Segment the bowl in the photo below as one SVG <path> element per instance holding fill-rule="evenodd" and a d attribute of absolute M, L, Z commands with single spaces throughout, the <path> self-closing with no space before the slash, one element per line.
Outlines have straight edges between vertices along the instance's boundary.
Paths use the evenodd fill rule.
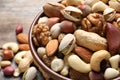
<path fill-rule="evenodd" d="M 96 37 L 98 38 L 97 41 L 96 38 L 95 37 L 93 38 L 94 37 L 91 38 L 91 33 L 90 35 L 89 33 L 89 29 L 88 32 L 86 31 L 82 31 L 85 30 L 86 30 L 86 24 L 85 26 L 83 21 L 83 23 L 81 23 L 82 25 L 81 29 L 83 29 L 83 30 L 79 30 L 79 31 L 87 33 L 90 36 L 87 36 L 92 39 L 91 40 L 92 41 L 93 41 L 93 43 L 94 45 L 94 42 L 97 42 L 98 40 L 98 44 L 99 44 L 99 40 L 102 40 L 103 42 L 102 46 L 104 47 L 100 47 L 100 49 L 98 49 L 98 48 L 95 44 L 94 46 L 93 44 L 94 47 L 89 47 L 85 45 L 80 44 L 76 42 L 78 46 L 86 47 L 83 49 L 87 48 L 90 49 L 90 52 L 95 52 L 95 51 L 97 52 L 98 50 L 102 50 L 106 52 L 106 54 L 108 54 L 107 58 L 108 57 L 111 57 L 108 55 L 112 55 L 108 52 L 105 51 L 107 51 L 106 40 L 103 36 L 108 35 L 103 29 L 105 28 L 104 26 L 111 26 L 113 25 L 108 22 L 110 21 L 107 21 L 107 18 L 104 19 L 104 15 L 99 14 L 99 12 L 97 13 L 92 13 L 91 15 L 91 12 L 87 13 L 85 14 L 87 15 L 81 15 L 82 13 L 77 9 L 73 7 L 69 6 L 70 7 L 67 7 L 63 10 L 61 10 L 62 15 L 64 15 L 64 18 L 63 17 L 61 18 L 61 16 L 58 18 L 68 19 L 71 21 L 74 20 L 72 21 L 76 23 L 76 25 L 79 25 L 79 23 L 76 22 L 79 22 L 77 18 L 81 18 L 81 17 L 77 15 L 77 17 L 73 15 L 69 15 L 69 17 L 67 13 L 64 13 L 68 11 L 67 10 L 72 12 L 72 11 L 77 13 L 77 12 L 83 17 L 85 16 L 90 17 L 94 15 L 99 15 L 96 20 L 99 21 L 97 20 L 101 19 L 100 22 L 101 24 L 102 22 L 103 27 L 99 29 L 98 26 L 99 28 L 99 24 L 96 24 L 95 22 L 96 27 L 97 26 L 95 30 L 95 28 L 95 27 L 92 27 L 90 28 L 91 32 L 95 32 L 94 33 L 92 36 L 98 36 Z M 44 70 L 45 72 L 45 73 L 49 75 L 50 77 L 51 78 L 55 80 L 57 79 L 58 80 L 72 80 L 70 78 L 66 77 L 63 76 L 56 72 L 55 72 L 45 64 L 39 56 L 37 52 L 37 47 L 35 46 L 33 41 L 32 38 L 33 37 L 32 34 L 33 31 L 32 31 L 34 27 L 38 22 L 39 18 L 44 17 L 45 15 L 43 10 L 41 10 L 37 16 L 35 18 L 30 28 L 29 33 L 29 41 L 30 49 L 34 58 L 35 62 L 39 65 L 37 66 Z M 91 78 L 92 74 L 97 74 L 94 71 L 96 71 L 90 64 L 89 67 L 88 71 L 92 71 L 90 72 L 92 73 L 86 76 L 84 76 L 86 78 L 88 76 L 90 78 Z M 73 64 L 76 58 L 74 58 L 74 60 L 69 59 L 69 66 L 76 69 L 77 72 L 78 67 L 77 65 L 77 69 L 70 64 L 72 62 Z M 74 30 L 74 27 L 68 27 L 70 28 L 73 30 L 75 31 L 76 30 L 80 28 L 78 26 L 78 28 Z M 79 41 L 81 40 L 80 37 L 79 35 L 79 37 L 74 34 Z M 99 77 L 101 77 L 100 80 L 103 80 L 103 78 L 106 78 L 102 75 Z M 92 64 L 94 64 L 89 61 L 93 61 L 91 59 L 91 57 L 90 57 L 89 56 L 90 60 L 87 60 Z M 47 10 L 48 8 L 48 14 L 50 10 L 51 13 L 50 8 L 48 5 Z M 90 9 L 91 11 L 91 8 L 86 5 L 87 9 L 86 10 Z M 88 41 L 87 39 L 88 43 L 91 43 L 90 45 L 91 46 L 92 42 L 91 42 L 88 42 L 90 41 L 89 39 Z M 65 27 L 65 31 L 66 30 L 70 30 L 68 28 L 67 26 L 67 29 Z M 63 50 L 62 54 L 63 53 L 65 56 L 67 53 L 67 51 L 65 55 Z M 90 23 L 91 25 L 95 25 L 91 22 Z M 98 60 L 96 56 L 95 55 L 96 60 L 95 58 L 96 61 Z M 109 66 L 105 66 L 106 70 L 108 67 Z M 83 79 L 82 76 L 81 77 L 80 75 L 80 79 Z M 70 16 L 74 16 L 75 18 L 75 19 L 72 17 Z M 69 40 L 68 38 L 68 36 L 67 36 L 66 40 L 67 42 L 67 38 Z M 85 59 L 84 62 L 86 59 L 86 57 L 82 58 Z M 81 6 L 78 7 L 81 9 Z M 100 30 L 100 33 L 99 31 L 95 31 L 98 30 Z M 70 39 L 71 37 L 72 36 L 69 36 Z M 105 23 L 103 22 L 107 22 L 108 23 Z M 76 41 L 71 42 L 73 43 Z M 51 8 L 54 9 L 54 8 L 55 7 Z M 103 26 L 103 23 L 105 24 Z M 71 38 L 73 38 L 74 41 L 74 37 Z M 93 56 L 92 59 L 94 59 Z M 86 74 L 87 72 L 87 71 L 85 72 Z M 95 35 L 98 34 L 100 35 Z M 80 42 L 83 43 L 85 42 Z M 100 63 L 102 62 L 101 60 Z M 77 62 L 76 65 L 78 64 Z M 84 22 L 84 18 L 83 20 Z M 91 19 L 90 21 L 92 21 Z M 89 26 L 87 27 L 89 28 Z M 96 40 L 96 41 L 95 41 L 93 40 Z M 96 47 L 97 49 L 95 49 Z M 96 66 L 96 62 L 95 63 Z M 91 70 L 95 70 L 93 71 Z M 105 72 L 104 70 L 103 72 Z M 61 30 L 62 32 L 62 29 Z M 110 67 L 110 64 L 109 65 Z M 76 79 L 76 76 L 75 77 Z"/>
<path fill-rule="evenodd" d="M 32 31 L 33 27 L 37 24 L 39 18 L 43 16 L 44 14 L 42 9 L 35 18 L 30 27 L 29 34 L 29 41 L 30 49 L 32 53 L 33 57 L 35 61 L 38 65 L 38 67 L 40 67 L 44 72 L 45 70 L 45 74 L 46 72 L 50 77 L 51 78 L 57 80 L 55 79 L 60 80 L 72 80 L 59 74 L 55 72 L 45 65 L 41 59 L 39 57 L 36 50 L 36 46 L 34 44 L 32 40 Z"/>

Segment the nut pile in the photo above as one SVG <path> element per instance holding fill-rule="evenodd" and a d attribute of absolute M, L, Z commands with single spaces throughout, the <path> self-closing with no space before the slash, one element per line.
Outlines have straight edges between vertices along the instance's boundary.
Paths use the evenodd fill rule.
<path fill-rule="evenodd" d="M 17 26 L 15 31 L 16 33 L 16 38 L 18 42 L 19 43 L 13 42 L 8 42 L 2 45 L 2 49 L 0 54 L 2 58 L 2 61 L 0 61 L 0 67 L 2 68 L 1 70 L 5 76 L 10 76 L 19 77 L 21 73 L 23 75 L 22 80 L 32 80 L 36 77 L 37 71 L 37 69 L 33 66 L 30 65 L 33 63 L 33 58 L 31 53 L 30 50 L 28 42 L 28 38 L 27 34 L 23 33 L 22 30 L 23 32 L 23 27 L 21 26 Z M 14 61 L 17 65 L 17 67 L 16 67 L 12 65 L 12 61 Z"/>
<path fill-rule="evenodd" d="M 33 29 L 33 33 L 32 33 L 34 45 L 37 46 L 37 52 L 39 56 L 47 66 L 51 68 L 54 71 L 62 75 L 70 78 L 74 80 L 109 80 L 113 79 L 118 80 L 120 75 L 119 67 L 120 59 L 120 8 L 120 4 L 119 0 L 63 0 L 59 3 L 55 2 L 50 2 L 46 3 L 43 7 L 43 9 L 45 16 L 41 17 L 38 21 L 38 22 Z M 47 32 L 50 34 L 46 35 L 43 30 L 41 32 L 36 26 L 40 27 L 44 27 L 43 28 L 47 26 Z M 39 39 L 44 36 L 39 35 L 36 35 L 36 32 L 39 30 L 39 33 L 43 33 L 43 35 L 48 38 L 45 40 L 41 40 Z M 40 26 L 43 25 L 45 26 Z M 48 39 L 47 43 L 46 42 Z"/>

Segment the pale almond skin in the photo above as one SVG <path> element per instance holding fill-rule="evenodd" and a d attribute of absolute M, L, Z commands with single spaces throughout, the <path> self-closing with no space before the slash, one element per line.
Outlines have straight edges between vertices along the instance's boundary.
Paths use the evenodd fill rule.
<path fill-rule="evenodd" d="M 30 50 L 29 44 L 19 44 L 19 50 L 23 51 L 26 50 L 24 51 L 29 50 Z"/>
<path fill-rule="evenodd" d="M 17 41 L 20 43 L 24 44 L 28 44 L 28 35 L 23 33 L 19 33 L 17 36 Z"/>
<path fill-rule="evenodd" d="M 50 40 L 46 46 L 46 52 L 47 56 L 51 56 L 57 51 L 58 45 L 58 40 L 56 39 L 52 39 L 54 40 Z"/>

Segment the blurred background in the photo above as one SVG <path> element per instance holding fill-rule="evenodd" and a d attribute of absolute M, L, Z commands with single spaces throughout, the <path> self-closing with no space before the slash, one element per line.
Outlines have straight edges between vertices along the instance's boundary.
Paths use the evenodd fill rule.
<path fill-rule="evenodd" d="M 21 25 L 23 25 L 24 29 L 23 31 L 26 33 L 28 33 L 29 28 L 33 20 L 38 13 L 42 8 L 42 5 L 47 1 L 45 0 L 0 0 L 0 45 L 4 44 L 7 41 L 15 41 L 15 35 L 14 31 L 16 27 L 16 26 Z"/>
<path fill-rule="evenodd" d="M 15 30 L 18 25 L 22 25 L 24 29 L 23 30 L 24 33 L 28 34 L 30 26 L 35 17 L 41 10 L 43 5 L 46 1 L 47 0 L 0 0 L 0 48 L 4 43 L 9 42 L 14 42 L 16 41 L 16 37 Z M 19 77 L 5 77 L 2 72 L 2 69 L 0 69 L 0 80 L 23 80 L 21 79 L 22 75 Z M 44 80 L 40 72 L 38 70 L 38 72 L 37 76 L 35 80 Z M 16 67 L 16 65 L 14 61 L 12 61 L 12 66 Z"/>

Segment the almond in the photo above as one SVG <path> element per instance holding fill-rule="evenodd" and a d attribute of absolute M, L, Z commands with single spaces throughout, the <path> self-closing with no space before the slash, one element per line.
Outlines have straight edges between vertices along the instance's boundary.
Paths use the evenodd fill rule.
<path fill-rule="evenodd" d="M 23 33 L 19 33 L 17 36 L 17 41 L 23 44 L 28 44 L 28 35 L 27 35 Z"/>
<path fill-rule="evenodd" d="M 19 46 L 19 50 L 23 50 L 21 51 L 26 50 L 24 51 L 29 50 L 30 50 L 29 45 L 30 44 L 20 44 Z"/>
<path fill-rule="evenodd" d="M 58 40 L 56 39 L 52 39 L 54 40 L 50 40 L 46 46 L 46 52 L 47 56 L 51 56 L 57 51 L 58 45 Z"/>
<path fill-rule="evenodd" d="M 75 53 L 79 55 L 85 62 L 89 63 L 92 55 L 92 51 L 91 53 L 88 49 L 81 47 L 75 47 Z"/>

